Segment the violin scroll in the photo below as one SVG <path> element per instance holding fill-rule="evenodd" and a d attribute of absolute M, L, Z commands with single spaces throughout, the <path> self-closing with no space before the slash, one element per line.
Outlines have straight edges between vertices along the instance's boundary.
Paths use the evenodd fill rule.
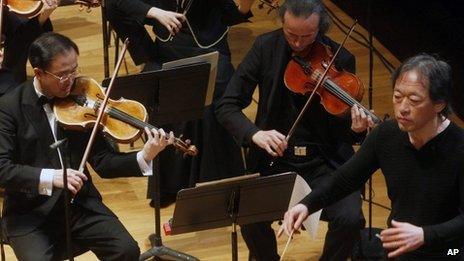
<path fill-rule="evenodd" d="M 173 146 L 177 148 L 178 150 L 183 152 L 183 156 L 184 158 L 188 156 L 195 156 L 198 154 L 198 150 L 195 145 L 191 144 L 191 141 L 188 139 L 187 138 L 184 142 L 182 139 L 182 135 L 181 134 L 179 138 L 175 138 L 173 145 Z"/>

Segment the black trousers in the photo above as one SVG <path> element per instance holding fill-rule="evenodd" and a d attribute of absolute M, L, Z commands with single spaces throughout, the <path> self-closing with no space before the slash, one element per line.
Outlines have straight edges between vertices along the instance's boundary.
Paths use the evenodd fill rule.
<path fill-rule="evenodd" d="M 124 227 L 117 217 L 104 215 L 87 210 L 77 205 L 73 204 L 71 208 L 71 230 L 73 251 L 73 255 L 78 255 L 89 250 L 93 252 L 99 260 L 138 260 L 140 254 L 140 250 L 136 242 Z M 8 239 L 18 260 L 62 260 L 67 258 L 66 240 L 64 215 L 63 208 L 59 206 L 63 202 L 58 202 L 54 209 L 50 214 L 46 222 L 31 233 L 25 235 L 10 237 Z"/>
<path fill-rule="evenodd" d="M 329 222 L 322 255 L 319 260 L 346 260 L 350 257 L 353 247 L 360 237 L 360 231 L 365 225 L 365 220 L 361 211 L 362 201 L 359 190 L 328 207 L 324 208 L 321 215 L 321 219 Z M 241 226 L 241 232 L 252 257 L 259 261 L 268 261 L 279 260 L 279 256 L 277 252 L 277 245 L 275 233 L 271 226 L 272 222 L 262 222 Z M 312 172 L 301 171 L 300 173 L 312 188 L 317 187 L 319 181 L 326 175 L 332 171 L 330 167 L 324 165 Z M 278 162 L 272 171 L 266 170 L 262 171 L 262 173 L 270 174 L 275 173 L 281 173 L 289 170 L 287 165 L 281 167 Z"/>

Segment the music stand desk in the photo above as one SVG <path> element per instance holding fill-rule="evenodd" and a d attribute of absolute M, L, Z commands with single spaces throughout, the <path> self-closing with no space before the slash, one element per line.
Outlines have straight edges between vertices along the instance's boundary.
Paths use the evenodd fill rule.
<path fill-rule="evenodd" d="M 171 228 L 171 235 L 222 227 L 232 225 L 232 233 L 231 237 L 232 249 L 232 259 L 237 261 L 237 252 L 236 225 L 242 225 L 266 221 L 272 221 L 281 219 L 288 208 L 295 182 L 296 177 L 296 173 L 291 172 L 268 176 L 258 177 L 250 175 L 251 177 L 243 176 L 239 178 L 232 178 L 210 183 L 210 184 L 182 190 L 178 192 Z"/>

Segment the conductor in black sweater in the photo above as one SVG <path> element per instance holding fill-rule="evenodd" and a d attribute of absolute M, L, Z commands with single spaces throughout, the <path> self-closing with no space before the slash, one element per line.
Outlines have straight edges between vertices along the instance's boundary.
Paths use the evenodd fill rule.
<path fill-rule="evenodd" d="M 381 124 L 370 133 L 357 153 L 346 163 L 324 179 L 315 189 L 299 203 L 287 212 L 279 235 L 284 231 L 288 234 L 299 229 L 303 220 L 310 214 L 351 193 L 367 180 L 379 168 L 385 177 L 388 195 L 391 201 L 392 210 L 388 220 L 388 228 L 381 232 L 380 237 L 384 247 L 388 252 L 388 257 L 398 260 L 462 260 L 464 232 L 464 166 L 462 162 L 464 158 L 464 131 L 449 119 L 452 84 L 450 65 L 427 54 L 421 54 L 409 59 L 396 70 L 392 77 L 394 86 L 393 101 L 395 120 L 387 121 Z"/>

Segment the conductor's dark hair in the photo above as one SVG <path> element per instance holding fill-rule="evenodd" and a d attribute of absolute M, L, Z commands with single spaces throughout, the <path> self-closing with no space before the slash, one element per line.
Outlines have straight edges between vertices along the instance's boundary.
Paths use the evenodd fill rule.
<path fill-rule="evenodd" d="M 43 34 L 36 39 L 31 45 L 29 49 L 29 61 L 33 68 L 39 68 L 45 70 L 50 66 L 51 62 L 55 59 L 57 55 L 65 54 L 72 50 L 79 54 L 78 46 L 69 38 L 63 35 L 56 33 L 52 32 L 48 32 Z"/>
<path fill-rule="evenodd" d="M 428 89 L 431 100 L 436 103 L 441 102 L 447 103 L 446 105 L 440 113 L 442 116 L 447 117 L 452 113 L 451 103 L 452 97 L 452 72 L 451 67 L 449 64 L 435 56 L 423 53 L 412 57 L 406 60 L 401 66 L 396 69 L 392 75 L 392 82 L 394 87 L 396 82 L 404 73 L 414 71 L 419 74 L 419 79 L 422 83 Z"/>
<path fill-rule="evenodd" d="M 288 12 L 297 17 L 307 18 L 315 13 L 319 15 L 320 18 L 319 23 L 319 30 L 323 35 L 327 32 L 329 28 L 331 23 L 331 19 L 323 3 L 319 0 L 286 0 L 279 9 L 279 15 L 283 23 L 285 13 Z"/>

